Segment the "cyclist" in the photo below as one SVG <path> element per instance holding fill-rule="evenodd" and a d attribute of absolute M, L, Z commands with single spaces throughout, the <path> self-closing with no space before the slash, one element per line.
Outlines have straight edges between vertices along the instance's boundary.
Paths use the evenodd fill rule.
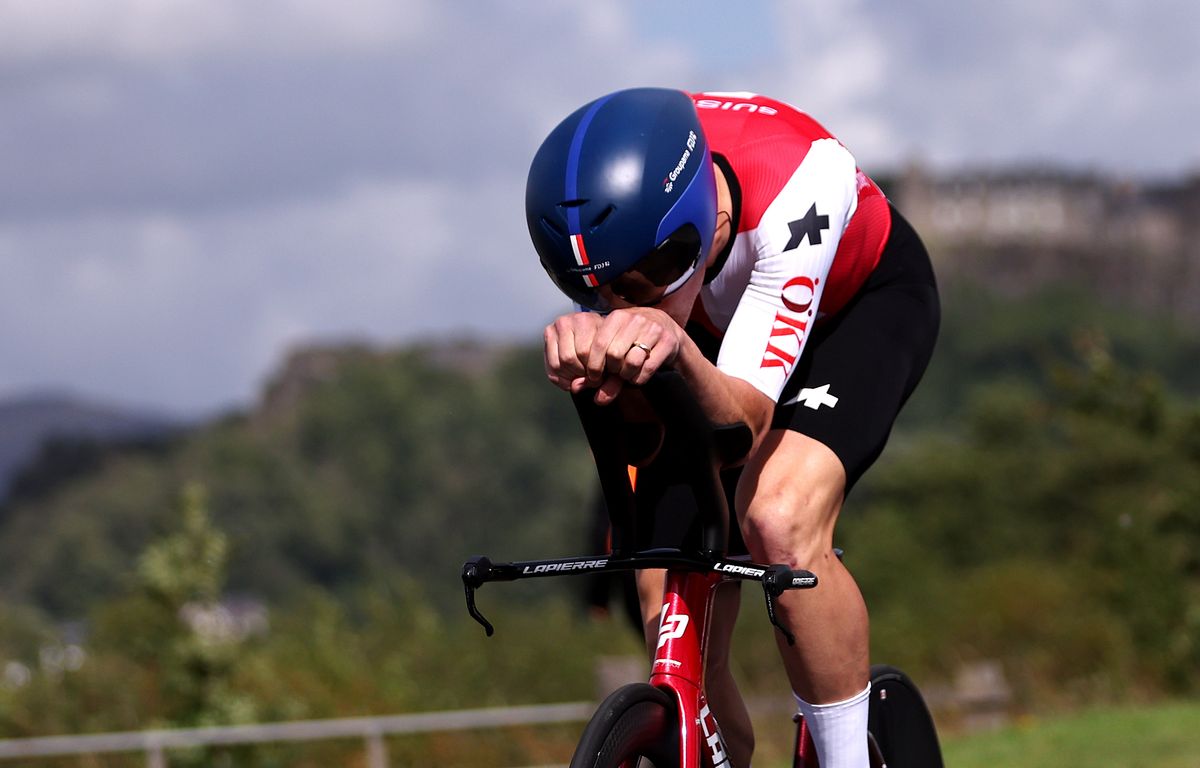
<path fill-rule="evenodd" d="M 754 434 L 753 448 L 740 472 L 726 473 L 744 545 L 756 561 L 786 563 L 818 574 L 818 589 L 786 592 L 779 604 L 780 618 L 796 637 L 795 646 L 779 643 L 790 684 L 815 740 L 822 768 L 865 767 L 869 679 L 867 610 L 854 580 L 833 552 L 833 532 L 845 495 L 882 450 L 898 412 L 927 367 L 941 317 L 933 272 L 921 240 L 844 147 L 812 118 L 782 102 L 752 93 L 687 93 L 670 89 L 641 88 L 614 92 L 582 106 L 552 130 L 533 158 L 526 191 L 527 226 L 543 267 L 579 310 L 559 317 L 545 329 L 545 370 L 552 384 L 574 393 L 592 387 L 601 406 L 615 402 L 625 383 L 641 384 L 664 365 L 682 372 L 713 423 L 746 422 Z M 727 664 L 739 591 L 723 586 L 714 606 L 705 686 L 736 765 L 749 765 L 753 744 L 751 724 Z M 656 637 L 662 573 L 639 573 L 648 640 Z M 676 495 L 639 475 L 636 494 L 667 506 Z"/>

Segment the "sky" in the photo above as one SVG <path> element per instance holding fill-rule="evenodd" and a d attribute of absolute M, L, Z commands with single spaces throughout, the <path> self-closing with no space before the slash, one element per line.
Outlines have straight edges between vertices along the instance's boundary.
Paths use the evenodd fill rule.
<path fill-rule="evenodd" d="M 391 345 L 459 339 L 536 342 L 545 323 L 568 306 L 539 268 L 524 225 L 523 192 L 528 162 L 549 130 L 576 107 L 614 89 L 642 85 L 763 92 L 808 111 L 844 142 L 869 174 L 919 162 L 943 171 L 1035 164 L 1135 178 L 1173 178 L 1200 172 L 1200 45 L 1200 4 L 1178 0 L 1015 0 L 1009 2 L 745 0 L 737 3 L 617 0 L 611 2 L 402 0 L 0 0 L 0 399 L 49 390 L 191 418 L 250 405 L 290 350 L 306 344 L 354 341 Z"/>

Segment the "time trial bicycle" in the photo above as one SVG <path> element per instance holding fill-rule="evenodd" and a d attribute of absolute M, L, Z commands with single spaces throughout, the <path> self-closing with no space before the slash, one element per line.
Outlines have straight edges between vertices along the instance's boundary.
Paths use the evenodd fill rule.
<path fill-rule="evenodd" d="M 612 551 L 601 555 L 498 563 L 485 556 L 470 557 L 461 570 L 468 612 L 492 636 L 494 628 L 476 607 L 476 590 L 489 582 L 658 567 L 667 570 L 656 646 L 649 682 L 624 684 L 603 701 L 584 730 L 569 768 L 635 768 L 649 764 L 659 768 L 732 768 L 718 723 L 705 697 L 703 664 L 708 633 L 708 617 L 716 587 L 727 580 L 756 581 L 762 585 L 769 621 L 792 643 L 794 639 L 775 617 L 776 600 L 786 590 L 818 587 L 815 574 L 783 564 L 764 565 L 728 556 L 729 509 L 719 475 L 720 468 L 736 462 L 751 449 L 751 432 L 744 424 L 715 427 L 706 418 L 681 376 L 669 370 L 657 374 L 641 389 L 661 428 L 649 430 L 622 423 L 615 408 L 596 406 L 589 390 L 572 397 L 593 454 L 612 524 Z M 868 745 L 873 768 L 942 768 L 942 759 L 933 720 L 917 687 L 903 672 L 890 666 L 872 666 Z M 653 463 L 690 488 L 697 509 L 698 544 L 639 549 L 637 502 L 626 468 Z M 796 714 L 793 768 L 819 768 L 816 750 L 804 719 Z"/>

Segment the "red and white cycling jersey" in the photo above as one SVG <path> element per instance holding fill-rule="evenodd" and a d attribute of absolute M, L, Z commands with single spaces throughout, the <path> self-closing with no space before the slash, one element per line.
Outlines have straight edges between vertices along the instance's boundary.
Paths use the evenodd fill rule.
<path fill-rule="evenodd" d="M 813 325 L 820 317 L 835 314 L 853 297 L 877 264 L 891 229 L 891 211 L 881 189 L 858 168 L 852 154 L 811 117 L 782 102 L 751 93 L 706 93 L 692 94 L 712 152 L 722 157 L 735 174 L 742 196 L 730 255 L 703 289 L 691 316 L 722 340 L 716 366 L 725 373 L 747 381 L 775 401 L 802 352 Z"/>

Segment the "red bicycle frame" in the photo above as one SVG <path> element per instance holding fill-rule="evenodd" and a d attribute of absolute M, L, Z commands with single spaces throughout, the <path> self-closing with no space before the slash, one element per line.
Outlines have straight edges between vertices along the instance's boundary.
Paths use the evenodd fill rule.
<path fill-rule="evenodd" d="M 700 756 L 703 748 L 715 768 L 728 767 L 727 750 L 715 717 L 707 705 L 704 692 L 704 664 L 703 649 L 707 647 L 709 611 L 715 588 L 724 579 L 720 573 L 703 573 L 668 570 L 656 650 L 649 681 L 651 685 L 671 692 L 676 700 L 679 714 L 679 752 L 681 765 L 701 765 Z"/>
<path fill-rule="evenodd" d="M 656 650 L 649 680 L 650 684 L 671 693 L 677 703 L 680 766 L 710 765 L 714 768 L 729 768 L 727 748 L 716 718 L 707 704 L 704 687 L 705 652 L 709 634 L 709 614 L 716 586 L 726 579 L 722 574 L 675 570 L 667 570 Z M 793 768 L 818 768 L 815 747 L 806 723 L 798 715 Z M 702 756 L 710 762 L 701 763 Z"/>

